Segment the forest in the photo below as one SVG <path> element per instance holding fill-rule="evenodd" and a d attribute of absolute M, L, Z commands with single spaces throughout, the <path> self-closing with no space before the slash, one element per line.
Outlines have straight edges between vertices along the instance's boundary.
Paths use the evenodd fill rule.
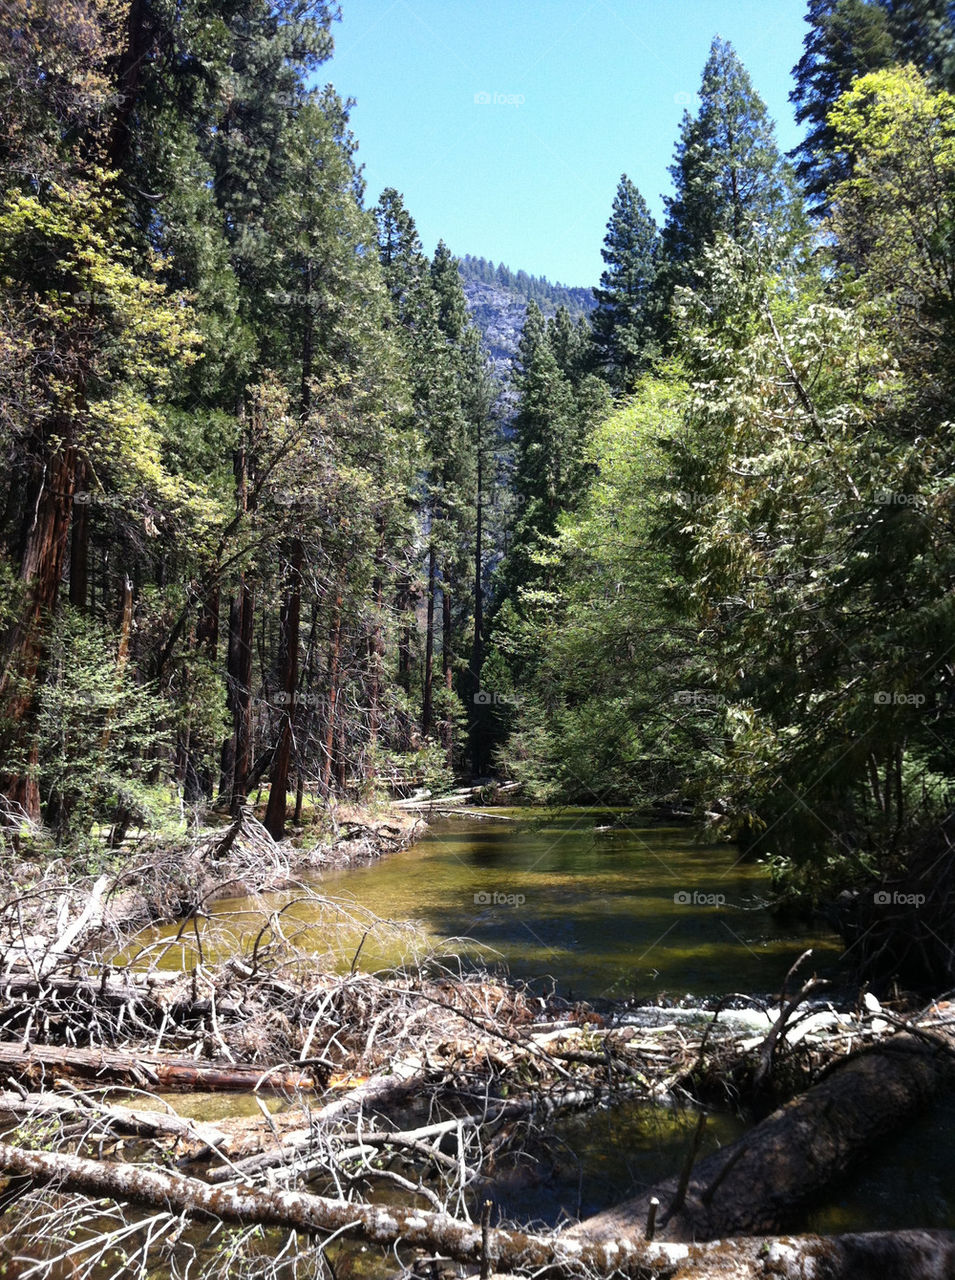
<path fill-rule="evenodd" d="M 955 1040 L 945 1013 L 955 971 L 955 17 L 948 0 L 810 0 L 790 97 L 805 140 L 790 155 L 733 44 L 716 36 L 675 142 L 662 224 L 625 172 L 615 192 L 593 294 L 438 245 L 430 258 L 400 191 L 367 192 L 346 101 L 323 77 L 340 14 L 327 0 L 2 0 L 0 34 L 0 930 L 0 1276 L 385 1276 L 842 1276 L 955 1274 L 955 1231 L 783 1235 L 868 1143 L 950 1087 Z M 839 980 L 856 992 L 824 1039 L 789 1036 L 825 984 L 798 954 L 755 1047 L 716 1025 L 648 1044 L 606 1009 L 465 966 L 451 943 L 425 963 L 368 973 L 357 964 L 365 942 L 404 928 L 327 897 L 315 868 L 407 848 L 441 802 L 528 816 L 603 809 L 635 827 L 668 822 L 762 870 L 779 919 L 820 921 L 847 949 Z M 553 1113 L 602 1105 L 616 1095 L 702 1106 L 682 1173 L 564 1232 L 490 1224 L 489 1172 L 545 1130 Z M 233 897 L 293 889 L 322 922 L 319 961 L 267 896 L 260 921 L 225 944 L 209 941 L 224 884 Z M 466 302 L 468 282 L 499 286 L 527 303 L 516 359 L 502 375 Z M 184 1117 L 154 1096 L 168 1089 L 233 1090 L 255 1099 L 240 1119 Z M 754 1126 L 732 1146 L 705 1147 L 706 1109 L 743 1103 Z M 328 960 L 345 918 L 358 947 Z M 800 1153 L 797 1110 L 813 1133 Z"/>

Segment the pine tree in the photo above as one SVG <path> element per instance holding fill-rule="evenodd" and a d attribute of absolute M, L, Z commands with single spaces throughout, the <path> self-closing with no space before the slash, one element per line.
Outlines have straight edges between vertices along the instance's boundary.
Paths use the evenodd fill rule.
<path fill-rule="evenodd" d="M 935 88 L 955 89 L 955 12 L 949 0 L 877 0 L 878 4 L 886 10 L 889 30 L 895 45 L 895 60 L 900 63 L 910 63 L 927 76 Z"/>
<path fill-rule="evenodd" d="M 793 71 L 796 82 L 789 99 L 796 105 L 796 122 L 809 125 L 806 139 L 790 154 L 797 160 L 795 172 L 810 199 L 814 213 L 825 211 L 827 195 L 834 184 L 848 175 L 848 158 L 834 146 L 834 133 L 827 120 L 830 110 L 856 77 L 889 65 L 896 54 L 886 8 L 869 0 L 810 0 L 807 19 L 811 29 L 804 39 L 804 53 Z"/>
<path fill-rule="evenodd" d="M 594 290 L 597 306 L 592 316 L 593 340 L 600 366 L 612 387 L 628 392 L 652 355 L 659 325 L 656 287 L 660 266 L 660 233 L 642 196 L 626 175 L 622 175 L 615 197 L 602 252 L 606 267 L 601 276 L 600 287 Z"/>
<path fill-rule="evenodd" d="M 785 238 L 801 228 L 801 207 L 790 169 L 776 145 L 774 125 L 732 45 L 718 37 L 714 41 L 703 73 L 698 114 L 684 113 L 675 161 L 670 170 L 676 193 L 667 200 L 667 217 L 662 239 L 669 292 L 678 285 L 693 285 L 705 249 L 721 234 L 742 245 L 762 237 Z"/>

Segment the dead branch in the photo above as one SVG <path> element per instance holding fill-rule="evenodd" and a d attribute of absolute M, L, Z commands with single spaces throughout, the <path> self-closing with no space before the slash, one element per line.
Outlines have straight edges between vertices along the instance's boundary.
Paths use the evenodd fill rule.
<path fill-rule="evenodd" d="M 955 1262 L 955 1232 L 877 1233 L 830 1238 L 734 1239 L 691 1245 L 613 1237 L 593 1240 L 510 1231 L 461 1221 L 446 1214 L 417 1208 L 355 1204 L 300 1192 L 255 1190 L 249 1187 L 214 1188 L 199 1180 L 129 1164 L 92 1160 L 64 1154 L 21 1150 L 0 1142 L 0 1170 L 54 1185 L 62 1192 L 83 1192 L 181 1214 L 208 1214 L 221 1221 L 291 1228 L 306 1235 L 346 1233 L 374 1244 L 426 1249 L 459 1262 L 473 1264 L 487 1260 L 487 1273 L 535 1275 L 545 1269 L 560 1276 L 625 1277 L 629 1280 L 705 1280 L 710 1277 L 756 1280 L 771 1276 L 783 1280 L 824 1273 L 829 1280 L 856 1280 L 864 1274 L 904 1274 L 908 1280 L 927 1280 L 951 1273 Z"/>

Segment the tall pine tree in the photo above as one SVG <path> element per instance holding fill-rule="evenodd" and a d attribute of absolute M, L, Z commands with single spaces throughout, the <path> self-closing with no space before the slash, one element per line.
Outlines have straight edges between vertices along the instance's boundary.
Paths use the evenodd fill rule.
<path fill-rule="evenodd" d="M 834 147 L 834 132 L 827 120 L 830 110 L 855 77 L 891 64 L 894 56 L 894 45 L 885 8 L 865 0 L 810 0 L 807 20 L 811 28 L 804 41 L 804 53 L 793 71 L 796 83 L 789 96 L 796 108 L 796 123 L 809 125 L 805 139 L 791 154 L 797 162 L 795 171 L 812 203 L 812 212 L 822 212 L 826 206 L 827 193 L 835 183 L 847 176 L 847 158 Z"/>
<path fill-rule="evenodd" d="M 659 327 L 657 280 L 661 264 L 660 233 L 642 196 L 624 173 L 617 189 L 602 251 L 605 268 L 601 276 L 600 287 L 594 290 L 597 306 L 592 316 L 593 340 L 600 369 L 612 386 L 628 393 L 652 356 Z"/>
<path fill-rule="evenodd" d="M 721 234 L 744 246 L 760 239 L 786 237 L 801 228 L 802 211 L 791 170 L 777 146 L 773 123 L 747 72 L 729 42 L 715 38 L 702 77 L 699 111 L 695 117 L 685 112 L 674 162 L 670 170 L 676 194 L 667 200 L 667 217 L 662 239 L 669 293 L 677 286 L 693 286 L 705 251 Z"/>

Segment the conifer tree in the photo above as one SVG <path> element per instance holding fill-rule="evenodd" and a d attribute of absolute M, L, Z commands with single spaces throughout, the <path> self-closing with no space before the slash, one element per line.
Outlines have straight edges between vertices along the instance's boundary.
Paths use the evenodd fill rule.
<path fill-rule="evenodd" d="M 615 197 L 602 251 L 605 268 L 601 276 L 600 287 L 594 290 L 597 306 L 592 317 L 593 339 L 599 365 L 612 387 L 629 392 L 653 353 L 656 334 L 659 327 L 656 284 L 660 268 L 660 233 L 642 196 L 627 176 L 622 175 Z"/>
<path fill-rule="evenodd" d="M 721 234 L 744 246 L 759 238 L 784 239 L 802 228 L 802 210 L 789 166 L 778 149 L 773 124 L 746 71 L 729 42 L 715 38 L 702 77 L 698 115 L 684 114 L 674 163 L 670 170 L 676 193 L 667 200 L 667 217 L 662 239 L 669 292 L 678 285 L 694 286 L 704 252 Z"/>
<path fill-rule="evenodd" d="M 804 39 L 804 53 L 793 71 L 796 82 L 789 99 L 796 107 L 796 122 L 809 125 L 805 139 L 791 154 L 797 161 L 795 171 L 812 203 L 813 211 L 820 212 L 826 207 L 828 190 L 848 174 L 846 155 L 835 150 L 833 130 L 826 120 L 831 109 L 857 76 L 887 66 L 894 58 L 894 45 L 885 8 L 868 0 L 810 0 L 807 19 L 811 29 Z"/>

